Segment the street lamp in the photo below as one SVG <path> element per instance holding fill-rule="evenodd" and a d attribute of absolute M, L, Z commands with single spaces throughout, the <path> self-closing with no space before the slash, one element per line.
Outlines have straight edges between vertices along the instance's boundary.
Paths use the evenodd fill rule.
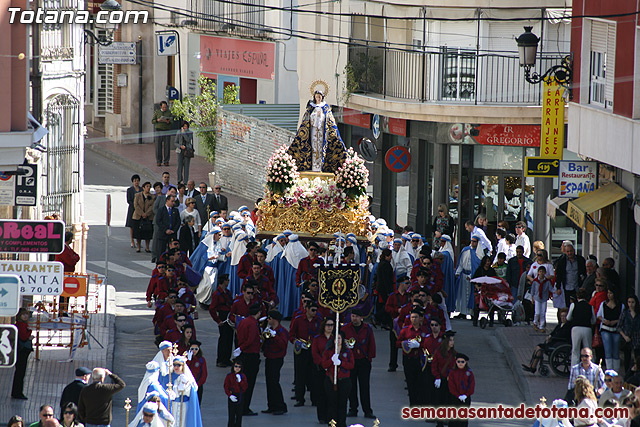
<path fill-rule="evenodd" d="M 109 46 L 114 41 L 106 35 L 97 36 L 93 31 L 84 28 L 85 38 L 85 44 L 93 45 L 97 44 L 103 46 Z M 122 10 L 122 6 L 115 0 L 105 0 L 100 6 L 101 11 L 113 12 Z M 98 28 L 106 30 L 111 33 L 117 29 L 118 25 L 116 24 L 101 24 L 97 23 L 94 25 Z"/>
<path fill-rule="evenodd" d="M 538 44 L 541 39 L 531 32 L 533 27 L 529 26 L 524 26 L 525 32 L 515 39 L 518 46 L 520 67 L 524 67 L 526 81 L 532 84 L 539 84 L 552 75 L 561 86 L 570 89 L 570 85 L 572 76 L 572 58 L 569 54 L 563 58 L 561 64 L 553 66 L 541 75 L 534 71 L 531 75 L 531 68 L 535 66 Z"/>

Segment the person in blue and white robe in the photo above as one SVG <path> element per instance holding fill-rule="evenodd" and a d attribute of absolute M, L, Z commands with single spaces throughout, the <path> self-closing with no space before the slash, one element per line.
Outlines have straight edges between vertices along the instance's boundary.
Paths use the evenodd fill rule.
<path fill-rule="evenodd" d="M 138 389 L 138 402 L 136 410 L 137 414 L 147 402 L 147 397 L 149 393 L 156 392 L 163 404 L 167 407 L 168 403 L 169 397 L 165 391 L 164 387 L 159 383 L 160 365 L 157 361 L 151 361 L 146 364 L 146 371 L 142 381 Z"/>
<path fill-rule="evenodd" d="M 470 283 L 470 280 L 477 269 L 480 265 L 481 260 L 478 256 L 479 237 L 473 235 L 470 245 L 466 247 L 461 251 L 457 267 L 455 272 L 456 278 L 456 283 L 457 295 L 455 301 L 455 310 L 464 316 L 471 315 L 473 311 L 474 299 L 473 284 Z"/>
<path fill-rule="evenodd" d="M 158 380 L 161 385 L 165 387 L 169 380 L 169 374 L 171 370 L 172 354 L 173 343 L 169 341 L 162 341 L 159 346 L 159 350 L 153 360 L 154 362 L 158 363 L 159 367 L 159 371 Z"/>
<path fill-rule="evenodd" d="M 129 425 L 129 427 L 165 427 L 159 415 L 158 410 L 158 404 L 151 402 L 146 402 L 141 408 L 141 409 L 137 414 L 134 419 Z"/>
<path fill-rule="evenodd" d="M 198 386 L 189 368 L 186 363 L 186 358 L 182 356 L 177 356 L 173 361 L 173 371 L 171 375 L 173 387 L 173 392 L 176 394 L 171 403 L 170 410 L 176 421 L 176 426 L 189 427 L 202 427 L 202 421 L 199 402 L 197 392 Z"/>
<path fill-rule="evenodd" d="M 308 256 L 308 252 L 299 240 L 298 235 L 290 234 L 288 242 L 282 254 L 277 281 L 277 293 L 280 300 L 279 308 L 284 317 L 290 317 L 294 310 L 298 308 L 300 301 L 301 289 L 296 286 L 296 274 L 300 260 Z"/>
<path fill-rule="evenodd" d="M 202 277 L 196 292 L 196 300 L 203 304 L 208 305 L 210 302 L 213 289 L 217 288 L 218 267 L 221 249 L 220 240 L 222 231 L 219 227 L 213 227 L 205 238 L 201 244 L 207 248 L 205 253 L 201 253 L 197 263 L 200 265 L 205 257 L 205 266 L 200 273 Z"/>
<path fill-rule="evenodd" d="M 241 292 L 242 282 L 238 274 L 238 266 L 242 257 L 246 252 L 246 246 L 248 242 L 248 235 L 243 231 L 236 231 L 234 234 L 234 239 L 230 265 L 229 278 L 230 280 L 229 289 L 233 297 Z"/>

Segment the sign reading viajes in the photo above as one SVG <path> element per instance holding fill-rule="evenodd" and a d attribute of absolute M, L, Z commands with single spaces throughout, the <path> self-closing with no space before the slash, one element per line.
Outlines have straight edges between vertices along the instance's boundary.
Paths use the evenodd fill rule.
<path fill-rule="evenodd" d="M 318 300 L 319 304 L 332 310 L 337 313 L 341 313 L 347 309 L 358 304 L 359 300 L 358 290 L 360 282 L 360 270 L 359 266 L 349 266 L 327 267 L 323 266 L 319 268 L 319 296 Z"/>

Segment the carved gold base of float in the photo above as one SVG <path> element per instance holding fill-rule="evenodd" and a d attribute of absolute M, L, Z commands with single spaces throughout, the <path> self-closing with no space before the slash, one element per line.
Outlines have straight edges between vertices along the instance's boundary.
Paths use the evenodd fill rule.
<path fill-rule="evenodd" d="M 368 223 L 369 213 L 367 209 L 349 209 L 328 211 L 320 208 L 314 204 L 309 210 L 297 207 L 284 207 L 277 204 L 266 205 L 261 203 L 259 207 L 261 215 L 258 220 L 257 228 L 260 230 L 260 234 L 276 235 L 288 229 L 302 237 L 328 237 L 333 238 L 333 234 L 337 232 L 348 233 L 353 233 L 360 238 L 365 238 Z"/>
<path fill-rule="evenodd" d="M 312 180 L 316 178 L 320 178 L 322 180 L 326 181 L 335 179 L 335 174 L 331 173 L 320 172 L 308 171 L 302 171 L 304 172 L 299 172 L 300 178 L 306 178 L 310 180 Z"/>

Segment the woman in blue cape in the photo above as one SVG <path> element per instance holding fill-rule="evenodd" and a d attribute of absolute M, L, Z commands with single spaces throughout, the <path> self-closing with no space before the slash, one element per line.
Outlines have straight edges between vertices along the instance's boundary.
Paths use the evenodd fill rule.
<path fill-rule="evenodd" d="M 296 286 L 296 274 L 300 260 L 308 256 L 308 252 L 299 241 L 299 237 L 292 233 L 289 237 L 289 242 L 282 253 L 279 268 L 277 285 L 278 289 L 277 293 L 280 300 L 279 308 L 284 317 L 290 317 L 295 309 L 297 309 L 300 303 L 301 289 Z"/>
<path fill-rule="evenodd" d="M 186 364 L 186 358 L 182 356 L 177 356 L 173 361 L 173 371 L 171 374 L 171 378 L 173 386 L 172 398 L 170 410 L 176 421 L 176 426 L 191 427 L 202 427 L 202 422 L 198 397 L 197 393 L 198 387 L 196 382 L 190 370 Z"/>
<path fill-rule="evenodd" d="M 294 158 L 299 171 L 312 171 L 334 173 L 344 162 L 346 158 L 346 148 L 341 138 L 330 106 L 324 100 L 324 92 L 316 90 L 313 96 L 313 100 L 308 102 L 300 126 L 292 143 L 287 152 Z"/>

